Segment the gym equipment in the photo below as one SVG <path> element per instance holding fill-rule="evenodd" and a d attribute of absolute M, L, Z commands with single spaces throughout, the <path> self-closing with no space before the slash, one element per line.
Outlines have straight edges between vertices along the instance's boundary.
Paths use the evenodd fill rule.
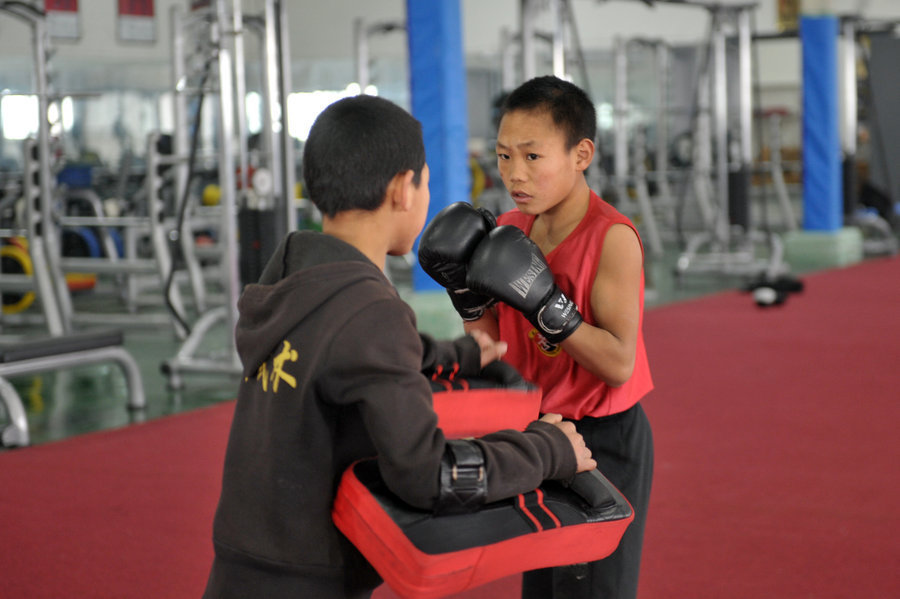
<path fill-rule="evenodd" d="M 693 135 L 694 164 L 695 187 L 704 192 L 697 197 L 706 197 L 708 183 L 712 181 L 715 200 L 706 230 L 691 236 L 676 263 L 675 273 L 679 278 L 692 272 L 746 275 L 758 275 L 761 271 L 771 280 L 789 269 L 783 259 L 783 245 L 779 236 L 767 231 L 757 231 L 752 227 L 749 216 L 750 165 L 752 161 L 752 92 L 751 11 L 757 7 L 755 3 L 721 5 L 687 0 L 678 4 L 704 8 L 710 15 L 710 29 L 696 87 L 696 106 L 692 121 L 696 129 Z M 738 132 L 729 133 L 728 72 L 727 40 L 730 28 L 736 30 L 738 113 Z M 767 251 L 758 252 L 760 244 L 766 246 Z M 714 142 L 715 153 L 709 145 Z"/>
<path fill-rule="evenodd" d="M 864 234 L 863 249 L 867 255 L 894 255 L 900 251 L 897 229 L 898 220 L 893 208 L 900 193 L 900 179 L 892 166 L 899 155 L 896 134 L 900 129 L 892 109 L 900 95 L 892 82 L 898 45 L 895 32 L 898 21 L 868 21 L 848 16 L 841 19 L 841 37 L 843 41 L 840 62 L 842 73 L 843 100 L 841 104 L 845 223 L 859 228 Z M 868 180 L 859 184 L 857 173 L 858 130 L 860 109 L 864 113 L 871 136 L 871 161 Z M 858 58 L 863 63 L 863 78 L 857 75 Z"/>
<path fill-rule="evenodd" d="M 743 291 L 751 293 L 754 301 L 758 307 L 764 308 L 781 305 L 785 302 L 791 293 L 801 293 L 804 289 L 805 285 L 802 281 L 793 277 L 787 275 L 783 275 L 772 280 L 762 277 L 749 283 L 743 287 Z"/>
<path fill-rule="evenodd" d="M 166 314 L 134 314 L 133 275 L 145 274 L 165 276 L 171 264 L 161 215 L 162 205 L 149 205 L 145 217 L 112 217 L 105 214 L 102 201 L 90 188 L 94 170 L 88 165 L 69 165 L 54 176 L 56 157 L 49 135 L 51 123 L 43 117 L 38 120 L 37 137 L 24 143 L 22 198 L 25 234 L 28 239 L 33 271 L 30 282 L 41 305 L 51 335 L 62 335 L 72 331 L 73 323 L 115 323 L 122 326 L 147 323 L 153 326 L 173 322 Z M 39 115 L 48 115 L 49 102 L 56 97 L 49 92 L 48 55 L 45 12 L 19 2 L 8 2 L 0 4 L 0 12 L 10 14 L 27 22 L 32 28 L 34 81 Z M 75 313 L 70 291 L 91 287 L 93 280 L 82 273 L 116 274 L 127 279 L 128 314 L 107 313 L 103 314 Z M 154 240 L 154 258 L 147 260 L 121 258 L 123 243 L 116 241 L 118 228 L 123 228 L 129 237 L 133 229 L 149 231 Z M 78 239 L 78 250 L 64 252 L 61 247 L 64 238 Z M 69 216 L 63 207 L 77 205 L 85 216 Z M 4 277 L 3 286 L 20 283 Z M 175 322 L 176 334 L 184 335 Z M 72 229 L 67 233 L 60 233 L 60 229 Z M 120 293 L 122 285 L 118 284 L 115 291 Z M 24 315 L 15 321 L 27 321 Z"/>
<path fill-rule="evenodd" d="M 456 439 L 477 436 L 486 432 L 508 428 L 523 430 L 540 413 L 541 390 L 524 380 L 513 367 L 502 361 L 496 361 L 483 368 L 478 377 L 457 378 L 453 372 L 439 372 L 432 376 L 431 382 L 433 406 L 438 416 L 438 425 L 448 438 Z"/>
<path fill-rule="evenodd" d="M 4 406 L 11 422 L 0 433 L 0 441 L 4 446 L 19 447 L 27 446 L 30 442 L 26 414 L 20 397 L 7 378 L 40 372 L 109 362 L 113 362 L 120 367 L 125 377 L 128 389 L 128 408 L 135 410 L 144 409 L 146 402 L 140 370 L 130 353 L 122 346 L 123 338 L 121 331 L 94 331 L 74 333 L 59 337 L 31 339 L 0 343 L 0 401 Z"/>
<path fill-rule="evenodd" d="M 799 227 L 790 201 L 784 176 L 781 151 L 781 129 L 783 119 L 789 114 L 785 108 L 769 108 L 758 115 L 768 123 L 768 142 L 769 154 L 768 159 L 764 164 L 768 169 L 782 216 L 783 222 L 787 230 L 795 230 Z"/>
<path fill-rule="evenodd" d="M 28 240 L 28 251 L 33 267 L 33 276 L 3 276 L 2 287 L 16 286 L 16 291 L 31 288 L 40 302 L 50 335 L 63 335 L 71 330 L 71 299 L 59 262 L 59 238 L 54 232 L 53 197 L 54 182 L 51 171 L 50 157 L 52 153 L 48 118 L 50 97 L 47 72 L 48 58 L 48 38 L 45 12 L 23 2 L 2 2 L 0 12 L 24 22 L 29 26 L 32 36 L 32 59 L 34 70 L 34 95 L 37 99 L 39 120 L 37 138 L 25 140 L 21 191 L 24 210 L 23 234 Z"/>
<path fill-rule="evenodd" d="M 893 123 L 877 106 L 892 106 L 896 103 L 891 96 L 897 91 L 890 85 L 879 87 L 883 82 L 891 80 L 894 64 L 890 45 L 896 43 L 893 33 L 897 21 L 867 20 L 847 14 L 840 19 L 837 65 L 838 71 L 840 149 L 842 154 L 843 204 L 843 225 L 857 227 L 863 234 L 863 249 L 866 255 L 896 254 L 898 250 L 898 240 L 889 210 L 869 211 L 874 180 L 886 184 L 894 170 L 886 166 L 892 162 L 884 157 L 893 148 L 885 144 L 884 125 Z M 780 124 L 788 113 L 782 107 L 762 111 L 761 118 L 769 124 L 768 131 L 769 159 L 762 164 L 768 167 L 785 226 L 789 230 L 796 230 L 797 226 L 784 181 L 780 152 Z M 754 41 L 798 39 L 798 31 L 794 30 L 775 34 L 754 34 Z M 870 133 L 871 150 L 868 162 L 858 160 L 861 131 Z M 887 51 L 875 62 L 874 71 L 883 74 L 873 83 L 873 48 L 881 48 Z M 859 171 L 862 165 L 873 182 L 860 180 Z"/>
<path fill-rule="evenodd" d="M 0 272 L 4 277 L 9 274 L 23 275 L 30 277 L 33 273 L 33 265 L 27 250 L 20 245 L 9 244 L 0 247 Z M 4 314 L 16 314 L 28 309 L 33 303 L 35 299 L 35 294 L 32 290 L 19 293 L 13 292 L 3 292 L 2 297 L 2 309 Z"/>
<path fill-rule="evenodd" d="M 76 228 L 66 228 L 62 230 L 61 249 L 63 257 L 84 257 L 97 258 L 103 255 L 99 240 L 92 229 L 87 227 L 78 227 Z M 65 276 L 67 285 L 70 292 L 79 292 L 95 289 L 97 278 L 95 273 L 66 272 Z"/>
<path fill-rule="evenodd" d="M 359 93 L 368 93 L 367 89 L 370 84 L 370 62 L 369 39 L 374 36 L 406 31 L 406 24 L 401 21 L 387 21 L 368 24 L 363 18 L 355 18 L 353 23 L 354 31 L 354 52 L 356 80 L 360 89 Z"/>
<path fill-rule="evenodd" d="M 632 168 L 628 146 L 628 122 L 630 114 L 628 95 L 628 47 L 633 46 L 649 47 L 653 50 L 657 85 L 657 109 L 656 180 L 662 202 L 671 204 L 667 172 L 668 161 L 667 154 L 666 117 L 668 90 L 668 47 L 660 41 L 639 39 L 627 40 L 617 36 L 614 51 L 615 77 L 614 141 L 614 181 L 617 207 L 624 213 L 633 213 L 629 200 L 628 186 L 633 183 L 640 218 L 640 227 L 649 249 L 654 255 L 659 256 L 663 253 L 662 238 L 652 204 L 648 187 L 648 174 L 646 164 L 646 134 L 642 128 L 637 129 L 633 140 L 634 154 Z"/>
<path fill-rule="evenodd" d="M 240 2 L 228 3 L 224 0 L 214 0 L 203 6 L 197 6 L 187 14 L 175 6 L 172 12 L 173 86 L 175 98 L 175 156 L 180 158 L 174 162 L 176 197 L 183 203 L 179 206 L 181 215 L 188 209 L 184 204 L 191 176 L 188 156 L 192 153 L 188 137 L 188 98 L 194 96 L 202 97 L 207 91 L 204 76 L 197 88 L 190 88 L 189 57 L 185 46 L 189 40 L 206 50 L 204 62 L 212 76 L 211 87 L 216 91 L 218 123 L 217 142 L 218 184 L 220 189 L 218 238 L 221 257 L 221 283 L 225 297 L 224 305 L 202 311 L 177 354 L 160 365 L 172 389 L 180 389 L 184 383 L 182 376 L 185 372 L 240 375 L 241 369 L 231 333 L 225 336 L 226 342 L 216 356 L 198 356 L 198 350 L 207 333 L 221 322 L 228 331 L 233 331 L 237 318 L 237 300 L 241 289 L 237 219 L 239 207 L 272 211 L 271 228 L 266 235 L 276 241 L 296 228 L 293 145 L 287 125 L 287 95 L 291 89 L 286 4 L 283 0 L 265 0 L 262 17 L 244 17 Z M 256 190 L 255 205 L 238 206 L 238 190 L 250 191 L 248 140 L 245 110 L 245 76 L 244 35 L 248 30 L 260 33 L 264 97 L 261 160 L 271 176 L 268 194 Z M 186 256 L 193 251 L 194 235 L 187 227 L 187 219 L 180 219 L 176 234 Z M 190 271 L 191 280 L 199 280 L 199 275 Z M 238 186 L 236 171 L 242 177 Z M 189 271 L 197 266 L 188 262 Z"/>
<path fill-rule="evenodd" d="M 343 475 L 331 514 L 336 526 L 353 543 L 399 596 L 408 599 L 431 599 L 457 593 L 518 572 L 602 559 L 614 551 L 634 516 L 631 506 L 616 488 L 596 470 L 576 475 L 571 482 L 545 481 L 539 488 L 515 497 L 483 505 L 471 513 L 439 516 L 407 505 L 392 494 L 381 479 L 375 459 L 357 461 Z M 540 397 L 537 389 L 525 392 L 537 394 L 513 412 L 488 407 L 508 392 L 512 395 L 501 400 L 510 405 L 519 403 L 518 391 L 497 385 L 496 377 L 522 380 L 512 368 L 497 361 L 496 372 L 482 372 L 479 377 L 455 383 L 470 390 L 441 390 L 441 384 L 433 384 L 434 403 L 440 425 L 449 438 L 458 438 L 453 433 L 475 436 L 506 428 L 521 429 L 537 415 L 532 399 Z M 494 396 L 490 401 L 457 405 L 453 396 L 468 393 L 477 386 Z"/>
<path fill-rule="evenodd" d="M 503 577 L 529 570 L 598 560 L 612 554 L 633 517 L 633 511 L 625 498 L 597 470 L 579 474 L 570 486 L 549 480 L 533 491 L 504 500 L 485 504 L 477 511 L 466 514 L 439 516 L 410 507 L 395 497 L 381 480 L 375 459 L 357 462 L 342 476 L 332 514 L 336 526 L 354 544 L 396 593 L 406 599 L 430 599 L 460 592 Z"/>
<path fill-rule="evenodd" d="M 552 67 L 552 74 L 562 79 L 569 79 L 568 67 L 570 62 L 574 62 L 578 69 L 582 87 L 588 92 L 589 86 L 585 60 L 570 0 L 553 0 L 549 2 L 538 0 L 519 0 L 519 33 L 513 36 L 505 29 L 501 29 L 500 46 L 503 50 L 502 65 L 502 84 L 504 90 L 509 91 L 518 86 L 515 74 L 515 49 L 519 49 L 521 57 L 521 78 L 518 82 L 524 82 L 536 76 L 538 55 L 536 41 L 549 41 Z M 538 31 L 535 25 L 539 12 L 548 6 L 551 12 L 552 29 L 550 33 Z M 567 49 L 574 53 L 574 58 L 567 57 Z"/>
<path fill-rule="evenodd" d="M 159 290 L 174 267 L 168 239 L 169 225 L 165 216 L 165 205 L 156 188 L 150 189 L 151 185 L 158 185 L 156 174 L 148 170 L 143 198 L 146 205 L 146 215 L 107 216 L 101 198 L 91 188 L 65 189 L 65 199 L 70 203 L 80 205 L 85 216 L 58 215 L 54 220 L 62 229 L 60 269 L 69 276 L 73 273 L 95 273 L 120 277 L 116 291 L 122 295 L 128 308 L 126 312 L 91 313 L 70 311 L 68 317 L 73 323 L 123 326 L 172 326 L 175 334 L 181 338 L 186 337 L 186 330 L 178 320 L 163 313 L 137 313 L 140 277 L 147 277 L 154 291 Z M 169 299 L 180 315 L 185 313 L 184 303 L 179 289 L 169 290 Z M 150 256 L 138 256 L 135 245 L 140 236 L 148 236 L 151 250 Z"/>
<path fill-rule="evenodd" d="M 221 191 L 218 185 L 210 183 L 203 188 L 202 195 L 202 204 L 206 206 L 215 206 L 219 204 L 221 197 Z"/>

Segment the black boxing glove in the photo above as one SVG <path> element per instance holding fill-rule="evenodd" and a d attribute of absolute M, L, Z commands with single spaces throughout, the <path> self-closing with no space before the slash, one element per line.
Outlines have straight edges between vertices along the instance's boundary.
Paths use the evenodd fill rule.
<path fill-rule="evenodd" d="M 473 254 L 468 266 L 467 283 L 471 290 L 488 295 L 502 301 L 523 314 L 549 342 L 557 344 L 569 337 L 584 320 L 574 302 L 563 293 L 556 284 L 544 256 L 536 244 L 517 227 L 505 225 L 494 228 L 480 243 Z"/>
<path fill-rule="evenodd" d="M 424 271 L 447 290 L 454 308 L 465 321 L 472 321 L 480 319 L 485 310 L 494 304 L 495 300 L 489 296 L 473 292 L 468 287 L 466 281 L 467 264 L 480 241 L 496 226 L 496 219 L 487 209 L 477 209 L 467 202 L 456 202 L 442 209 L 425 228 L 420 239 L 418 254 L 419 263 Z"/>

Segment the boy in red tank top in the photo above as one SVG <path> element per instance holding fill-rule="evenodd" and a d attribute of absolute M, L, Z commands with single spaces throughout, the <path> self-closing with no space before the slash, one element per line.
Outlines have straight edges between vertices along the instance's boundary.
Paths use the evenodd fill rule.
<path fill-rule="evenodd" d="M 502 107 L 496 147 L 499 172 L 516 208 L 498 217 L 496 228 L 486 214 L 485 233 L 475 249 L 461 248 L 459 262 L 449 266 L 452 273 L 463 267 L 465 284 L 447 285 L 453 304 L 465 321 L 466 331 L 480 330 L 509 345 L 504 359 L 543 389 L 542 412 L 556 412 L 573 421 L 590 448 L 600 470 L 625 494 L 635 510 L 635 518 L 615 553 L 602 561 L 524 573 L 522 597 L 528 599 L 635 598 L 637 591 L 642 544 L 653 471 L 653 446 L 651 428 L 639 402 L 653 387 L 642 332 L 644 282 L 642 244 L 633 223 L 591 191 L 584 175 L 594 156 L 596 117 L 594 105 L 582 89 L 556 77 L 533 78 L 509 94 Z M 448 264 L 423 264 L 423 268 L 448 272 Z"/>

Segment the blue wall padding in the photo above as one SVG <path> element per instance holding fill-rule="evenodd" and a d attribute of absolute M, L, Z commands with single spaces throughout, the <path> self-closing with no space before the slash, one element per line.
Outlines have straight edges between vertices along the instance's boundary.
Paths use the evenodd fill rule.
<path fill-rule="evenodd" d="M 800 33 L 802 49 L 803 91 L 802 143 L 803 171 L 803 226 L 805 230 L 830 232 L 841 229 L 843 222 L 842 173 L 839 122 L 838 63 L 838 19 L 833 16 L 802 16 L 800 22 Z"/>
<path fill-rule="evenodd" d="M 431 201 L 428 214 L 428 222 L 442 208 L 454 202 L 469 200 L 470 176 L 467 145 L 468 140 L 467 97 L 460 6 L 460 0 L 407 0 L 407 24 L 410 68 L 411 112 L 422 123 L 427 162 L 430 170 L 430 185 Z M 413 288 L 418 291 L 442 289 L 439 285 L 434 281 L 416 264 L 413 269 Z"/>

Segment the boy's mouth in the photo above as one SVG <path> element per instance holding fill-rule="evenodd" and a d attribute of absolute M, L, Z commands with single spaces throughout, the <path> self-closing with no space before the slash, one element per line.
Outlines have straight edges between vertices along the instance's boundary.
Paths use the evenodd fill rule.
<path fill-rule="evenodd" d="M 520 191 L 514 190 L 510 194 L 514 201 L 527 201 L 531 197 L 530 195 Z"/>

